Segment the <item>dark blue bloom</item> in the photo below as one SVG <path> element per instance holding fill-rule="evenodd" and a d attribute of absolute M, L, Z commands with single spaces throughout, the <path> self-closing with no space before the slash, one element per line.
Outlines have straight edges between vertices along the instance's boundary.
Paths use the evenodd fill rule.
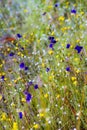
<path fill-rule="evenodd" d="M 5 76 L 3 75 L 2 74 L 1 79 L 4 80 Z"/>
<path fill-rule="evenodd" d="M 66 47 L 67 49 L 70 48 L 70 44 L 67 44 Z"/>
<path fill-rule="evenodd" d="M 14 53 L 12 52 L 8 55 L 10 56 L 14 56 Z"/>
<path fill-rule="evenodd" d="M 60 5 L 57 3 L 56 2 L 55 7 L 58 7 Z"/>
<path fill-rule="evenodd" d="M 56 42 L 56 40 L 54 39 L 50 41 L 52 42 L 51 43 L 55 44 Z"/>
<path fill-rule="evenodd" d="M 23 116 L 22 112 L 19 112 L 19 117 L 21 120 Z"/>
<path fill-rule="evenodd" d="M 50 42 L 49 47 L 53 49 L 53 43 L 51 43 Z"/>
<path fill-rule="evenodd" d="M 20 63 L 20 67 L 22 70 L 25 66 L 25 65 L 22 61 L 22 63 Z"/>
<path fill-rule="evenodd" d="M 36 83 L 34 86 L 35 89 L 38 89 L 38 85 Z"/>
<path fill-rule="evenodd" d="M 26 65 L 25 70 L 28 70 L 28 67 Z"/>
<path fill-rule="evenodd" d="M 83 48 L 82 46 L 76 45 L 75 49 L 75 51 L 76 49 L 79 54 Z"/>
<path fill-rule="evenodd" d="M 27 93 L 26 97 L 26 101 L 29 102 L 30 102 L 30 101 L 32 97 L 30 93 Z"/>
<path fill-rule="evenodd" d="M 53 36 L 49 36 L 48 38 L 49 40 L 53 40 L 55 38 Z"/>
<path fill-rule="evenodd" d="M 21 34 L 17 34 L 17 37 L 20 38 L 23 36 Z"/>
<path fill-rule="evenodd" d="M 72 8 L 71 13 L 76 14 L 76 10 L 74 8 L 73 10 Z"/>
<path fill-rule="evenodd" d="M 66 71 L 70 71 L 70 67 L 66 67 Z"/>
<path fill-rule="evenodd" d="M 31 80 L 29 83 L 28 81 L 28 86 L 32 85 L 33 83 Z"/>
<path fill-rule="evenodd" d="M 46 68 L 46 72 L 49 72 L 50 70 L 50 68 Z"/>

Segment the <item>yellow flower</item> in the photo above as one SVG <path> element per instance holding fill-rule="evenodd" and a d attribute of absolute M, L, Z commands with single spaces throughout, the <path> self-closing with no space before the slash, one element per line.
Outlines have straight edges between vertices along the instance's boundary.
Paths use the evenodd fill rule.
<path fill-rule="evenodd" d="M 47 93 L 43 96 L 46 98 L 48 98 L 48 94 Z"/>
<path fill-rule="evenodd" d="M 2 95 L 0 95 L 0 100 L 2 100 Z"/>
<path fill-rule="evenodd" d="M 44 117 L 44 113 L 40 113 L 39 115 L 40 117 Z"/>
<path fill-rule="evenodd" d="M 45 65 L 46 64 L 42 63 L 42 67 L 45 67 Z"/>
<path fill-rule="evenodd" d="M 52 55 L 53 53 L 52 49 L 51 51 L 50 49 L 48 52 L 49 55 Z"/>
<path fill-rule="evenodd" d="M 81 71 L 78 69 L 77 68 L 76 73 L 79 73 Z"/>
<path fill-rule="evenodd" d="M 21 99 L 22 102 L 26 102 L 26 99 L 24 98 Z"/>
<path fill-rule="evenodd" d="M 33 128 L 38 129 L 39 128 L 39 124 L 35 124 L 33 127 Z"/>
<path fill-rule="evenodd" d="M 54 31 L 50 34 L 53 36 L 54 35 Z"/>
<path fill-rule="evenodd" d="M 52 75 L 48 77 L 50 79 L 48 80 L 53 80 L 54 78 L 54 76 Z"/>
<path fill-rule="evenodd" d="M 1 119 L 2 120 L 6 120 L 6 113 L 4 111 L 1 116 L 2 116 Z"/>
<path fill-rule="evenodd" d="M 14 122 L 13 125 L 13 129 L 11 130 L 18 130 L 18 126 L 17 122 Z"/>
<path fill-rule="evenodd" d="M 79 43 L 80 41 L 80 39 L 76 39 L 78 40 L 75 42 Z"/>
<path fill-rule="evenodd" d="M 77 81 L 76 80 L 72 83 L 76 86 L 77 85 Z"/>
<path fill-rule="evenodd" d="M 79 62 L 79 58 L 75 58 L 74 60 L 75 62 Z"/>
<path fill-rule="evenodd" d="M 59 19 L 59 21 L 64 21 L 65 17 L 64 19 L 64 16 L 60 16 Z"/>
<path fill-rule="evenodd" d="M 75 81 L 76 79 L 76 77 L 71 77 L 72 81 Z"/>
<path fill-rule="evenodd" d="M 85 12 L 81 11 L 81 15 L 85 14 L 83 13 Z"/>
<path fill-rule="evenodd" d="M 56 97 L 57 98 L 61 97 L 60 96 L 59 93 Z"/>

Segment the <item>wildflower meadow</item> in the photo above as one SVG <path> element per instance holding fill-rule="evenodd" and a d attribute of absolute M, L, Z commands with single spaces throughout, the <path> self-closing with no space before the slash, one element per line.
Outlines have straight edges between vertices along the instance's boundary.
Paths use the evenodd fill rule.
<path fill-rule="evenodd" d="M 0 130 L 87 130 L 87 1 L 85 0 L 21 0 L 0 0 Z"/>

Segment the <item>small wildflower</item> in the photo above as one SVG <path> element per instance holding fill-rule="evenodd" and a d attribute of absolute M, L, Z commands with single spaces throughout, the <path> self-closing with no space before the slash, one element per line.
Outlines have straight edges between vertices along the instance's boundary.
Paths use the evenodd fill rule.
<path fill-rule="evenodd" d="M 70 48 L 70 44 L 67 44 L 66 47 L 67 49 Z"/>
<path fill-rule="evenodd" d="M 50 70 L 50 68 L 46 68 L 46 72 L 49 72 Z"/>
<path fill-rule="evenodd" d="M 6 120 L 6 113 L 4 111 L 1 116 L 2 116 L 1 119 L 2 120 Z"/>
<path fill-rule="evenodd" d="M 14 56 L 14 53 L 12 52 L 8 55 L 10 56 Z"/>
<path fill-rule="evenodd" d="M 20 38 L 23 36 L 21 34 L 17 34 L 17 37 Z"/>
<path fill-rule="evenodd" d="M 25 66 L 25 65 L 24 62 L 20 63 L 20 67 L 22 70 Z"/>
<path fill-rule="evenodd" d="M 72 81 L 75 81 L 76 79 L 76 77 L 71 77 Z"/>
<path fill-rule="evenodd" d="M 53 48 L 53 43 L 50 43 L 49 46 L 52 50 Z"/>
<path fill-rule="evenodd" d="M 4 80 L 5 76 L 3 75 L 2 74 L 1 79 Z"/>
<path fill-rule="evenodd" d="M 11 130 L 18 130 L 18 126 L 17 122 L 14 122 L 13 125 L 13 129 Z"/>
<path fill-rule="evenodd" d="M 66 67 L 66 71 L 70 71 L 70 67 Z"/>
<path fill-rule="evenodd" d="M 76 10 L 74 9 L 72 9 L 71 12 L 72 14 L 76 14 Z"/>
<path fill-rule="evenodd" d="M 48 94 L 47 93 L 43 96 L 46 98 L 48 98 Z"/>
<path fill-rule="evenodd" d="M 58 7 L 60 5 L 57 3 L 56 2 L 55 7 Z"/>
<path fill-rule="evenodd" d="M 50 55 L 54 54 L 53 53 L 53 50 L 49 50 L 48 53 Z"/>
<path fill-rule="evenodd" d="M 34 86 L 35 89 L 38 89 L 38 85 L 36 83 Z"/>
<path fill-rule="evenodd" d="M 39 115 L 40 117 L 44 117 L 44 113 L 40 113 Z"/>
<path fill-rule="evenodd" d="M 32 97 L 30 93 L 27 93 L 26 97 L 26 101 L 29 102 L 30 102 L 30 101 Z"/>
<path fill-rule="evenodd" d="M 82 46 L 76 45 L 75 49 L 75 51 L 76 49 L 79 54 L 83 48 Z"/>
<path fill-rule="evenodd" d="M 30 86 L 34 83 L 31 81 L 26 84 L 29 86 Z"/>
<path fill-rule="evenodd" d="M 26 65 L 25 70 L 28 70 L 28 67 Z"/>
<path fill-rule="evenodd" d="M 23 116 L 22 112 L 19 112 L 19 117 L 21 120 Z"/>
<path fill-rule="evenodd" d="M 40 128 L 39 127 L 39 124 L 35 124 L 33 127 L 36 129 Z"/>
<path fill-rule="evenodd" d="M 2 99 L 2 95 L 0 93 L 0 102 Z"/>

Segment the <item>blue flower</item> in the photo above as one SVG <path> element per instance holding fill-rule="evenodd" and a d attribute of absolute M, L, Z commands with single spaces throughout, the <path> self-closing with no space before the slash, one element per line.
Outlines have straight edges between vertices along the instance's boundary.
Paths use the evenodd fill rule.
<path fill-rule="evenodd" d="M 17 34 L 17 37 L 20 38 L 23 36 L 21 34 Z"/>
<path fill-rule="evenodd" d="M 75 49 L 75 51 L 76 49 L 79 54 L 83 48 L 82 46 L 76 45 Z"/>
<path fill-rule="evenodd" d="M 66 71 L 70 71 L 70 67 L 66 67 Z"/>
<path fill-rule="evenodd" d="M 20 63 L 20 67 L 22 70 L 25 66 L 25 65 L 24 62 Z"/>
<path fill-rule="evenodd" d="M 4 80 L 5 76 L 3 75 L 2 74 L 1 79 Z"/>
<path fill-rule="evenodd" d="M 31 80 L 29 83 L 28 81 L 28 86 L 32 85 L 33 83 Z"/>
<path fill-rule="evenodd" d="M 28 70 L 28 67 L 26 65 L 25 70 Z"/>
<path fill-rule="evenodd" d="M 38 85 L 36 83 L 34 86 L 35 89 L 38 89 Z"/>
<path fill-rule="evenodd" d="M 51 43 L 50 42 L 49 47 L 53 49 L 53 43 Z"/>
<path fill-rule="evenodd" d="M 55 38 L 53 36 L 49 36 L 48 38 L 49 40 L 53 40 Z"/>
<path fill-rule="evenodd" d="M 67 44 L 66 47 L 67 49 L 70 48 L 70 44 Z"/>
<path fill-rule="evenodd" d="M 49 72 L 50 70 L 50 68 L 46 68 L 46 72 Z"/>
<path fill-rule="evenodd" d="M 56 2 L 55 7 L 58 7 L 59 5 L 59 3 L 57 3 Z"/>
<path fill-rule="evenodd" d="M 14 53 L 12 52 L 8 55 L 10 56 L 14 56 Z"/>
<path fill-rule="evenodd" d="M 76 14 L 76 10 L 74 8 L 73 10 L 72 8 L 71 13 Z"/>
<path fill-rule="evenodd" d="M 30 102 L 30 101 L 32 97 L 30 93 L 27 93 L 26 96 L 26 101 L 29 102 Z"/>
<path fill-rule="evenodd" d="M 23 116 L 22 112 L 19 112 L 19 117 L 21 120 Z"/>

